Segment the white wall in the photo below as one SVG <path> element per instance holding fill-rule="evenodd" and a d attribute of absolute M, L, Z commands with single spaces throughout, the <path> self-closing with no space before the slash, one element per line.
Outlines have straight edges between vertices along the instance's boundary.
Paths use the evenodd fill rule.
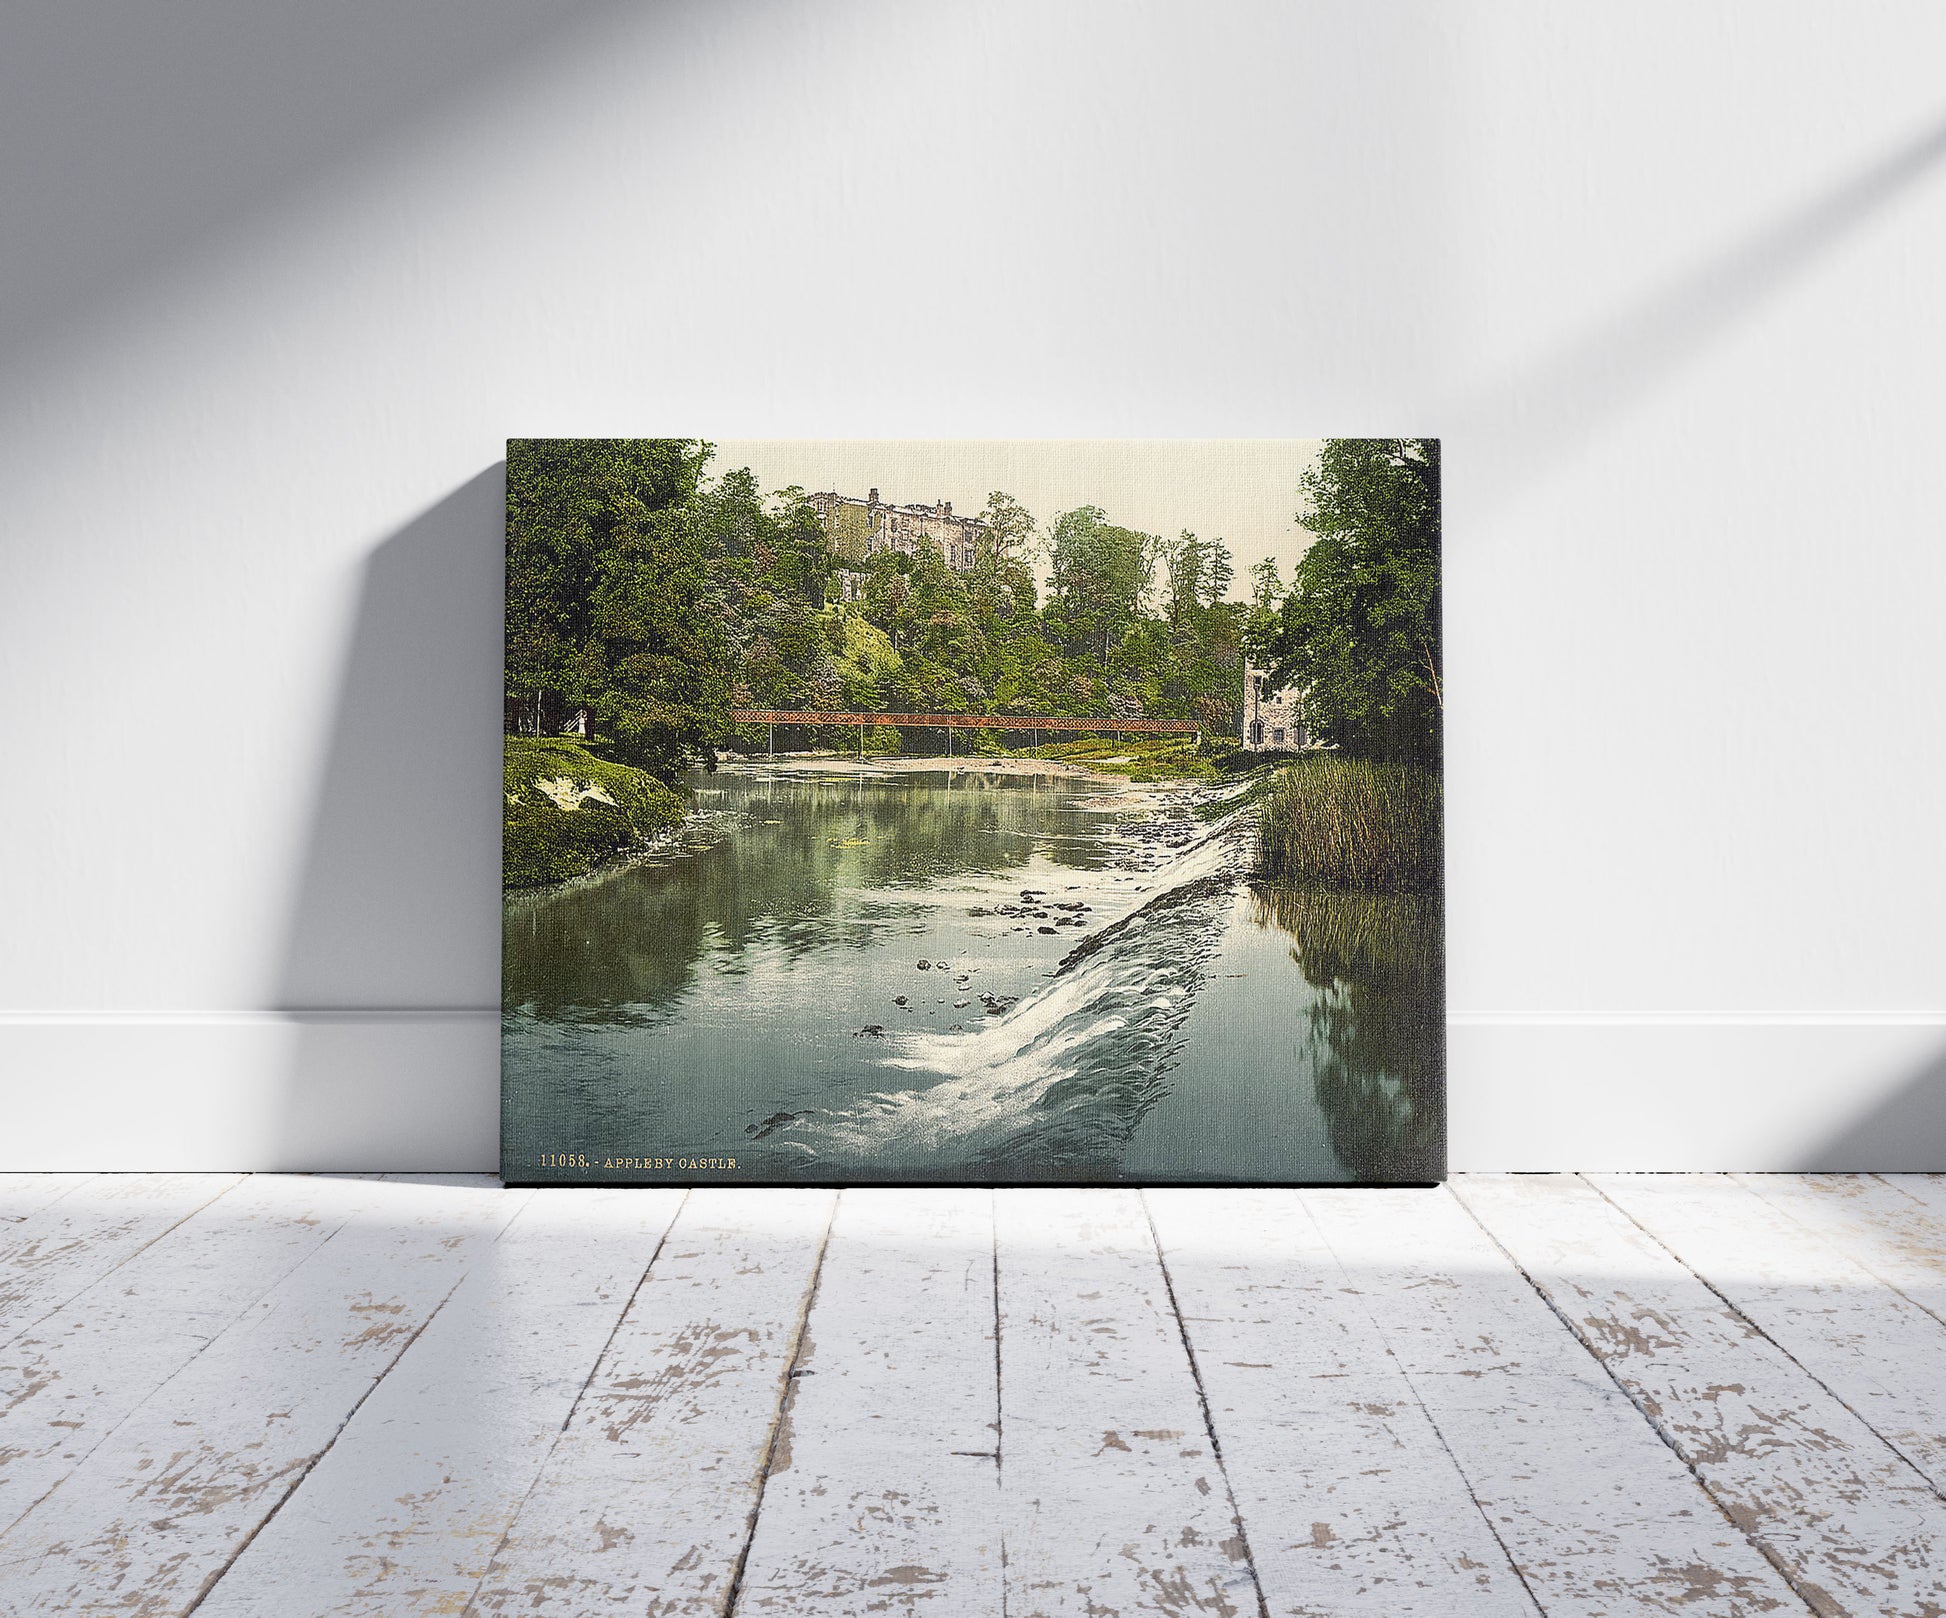
<path fill-rule="evenodd" d="M 0 792 L 0 1155 L 5 1167 L 490 1167 L 495 1126 L 498 462 L 506 435 L 698 433 L 714 436 L 1280 436 L 1411 431 L 1447 438 L 1452 1098 L 1455 1167 L 1946 1167 L 1946 975 L 1942 968 L 1942 333 L 1946 320 L 1946 14 L 1925 1 L 1563 6 L 1538 0 L 1105 3 L 584 4 L 41 0 L 13 8 L 1 72 L 0 701 L 10 745 Z"/>

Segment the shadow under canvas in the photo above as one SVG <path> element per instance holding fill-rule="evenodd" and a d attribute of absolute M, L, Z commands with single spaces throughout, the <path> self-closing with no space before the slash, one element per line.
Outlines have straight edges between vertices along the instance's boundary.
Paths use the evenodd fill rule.
<path fill-rule="evenodd" d="M 376 548 L 367 560 L 299 879 L 293 897 L 276 1002 L 292 1029 L 275 1145 L 279 1167 L 480 1170 L 495 1164 L 498 1112 L 500 696 L 504 465 L 499 462 L 476 475 Z"/>

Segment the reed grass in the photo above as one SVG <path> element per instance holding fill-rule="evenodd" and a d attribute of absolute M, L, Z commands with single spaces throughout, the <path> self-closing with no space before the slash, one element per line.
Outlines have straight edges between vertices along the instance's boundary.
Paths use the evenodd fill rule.
<path fill-rule="evenodd" d="M 1436 772 L 1407 765 L 1375 763 L 1326 755 L 1304 759 L 1279 771 L 1261 797 L 1255 876 L 1271 882 L 1372 892 L 1428 892 L 1440 889 L 1443 869 L 1441 779 Z"/>

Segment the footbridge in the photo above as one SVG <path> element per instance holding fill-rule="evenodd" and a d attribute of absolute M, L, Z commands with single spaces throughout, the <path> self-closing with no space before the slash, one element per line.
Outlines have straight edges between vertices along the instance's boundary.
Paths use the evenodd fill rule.
<path fill-rule="evenodd" d="M 1092 734 L 1193 734 L 1200 743 L 1201 726 L 1193 721 L 1120 718 L 1112 715 L 1074 716 L 819 711 L 754 709 L 730 709 L 730 719 L 739 724 L 765 724 L 769 729 L 770 749 L 774 752 L 775 726 L 856 726 L 862 756 L 866 729 L 881 726 L 917 729 L 946 729 L 950 753 L 953 730 L 1030 731 L 1035 746 L 1040 732 Z"/>

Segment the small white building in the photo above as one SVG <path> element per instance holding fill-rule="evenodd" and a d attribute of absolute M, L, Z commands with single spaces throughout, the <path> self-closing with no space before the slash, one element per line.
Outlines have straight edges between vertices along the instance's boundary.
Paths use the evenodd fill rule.
<path fill-rule="evenodd" d="M 1295 689 L 1271 687 L 1267 671 L 1246 664 L 1241 742 L 1245 750 L 1251 751 L 1300 749 L 1308 745 L 1302 714 L 1300 695 Z"/>

